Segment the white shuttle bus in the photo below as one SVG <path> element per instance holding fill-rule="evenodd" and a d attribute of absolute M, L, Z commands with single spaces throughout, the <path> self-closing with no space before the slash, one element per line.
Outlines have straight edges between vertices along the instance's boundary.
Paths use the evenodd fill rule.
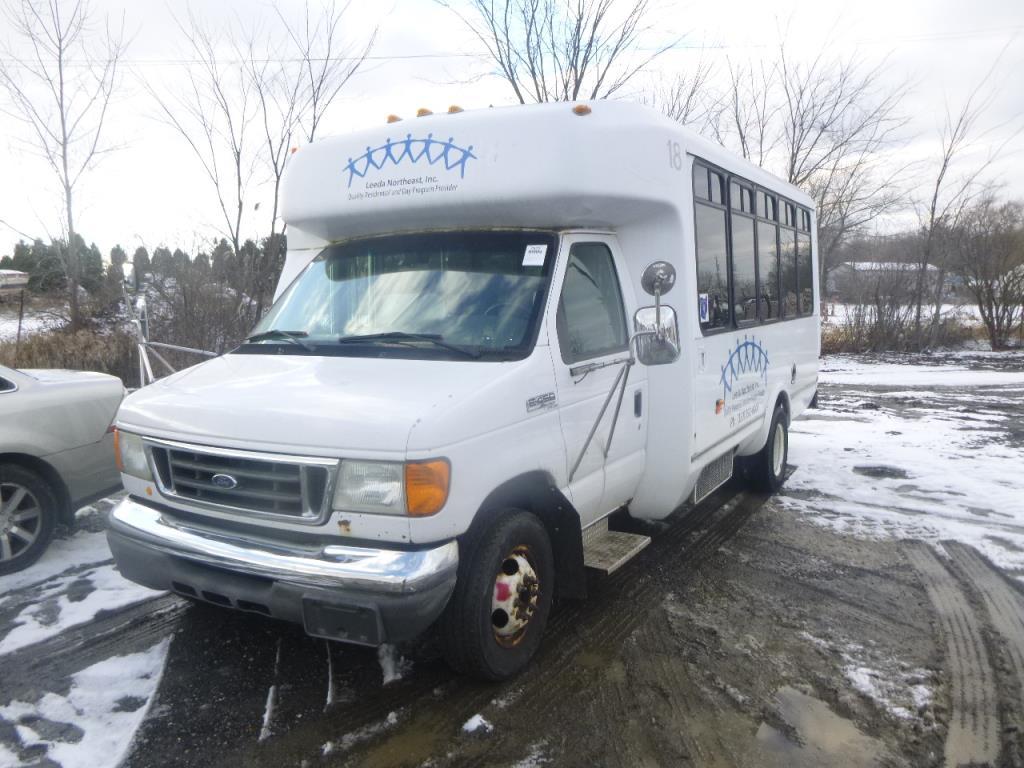
<path fill-rule="evenodd" d="M 586 566 L 611 572 L 643 548 L 648 537 L 608 529 L 608 516 L 624 508 L 635 518 L 659 520 L 711 493 L 743 465 L 745 477 L 772 491 L 783 481 L 789 422 L 807 408 L 816 391 L 819 333 L 814 205 L 806 194 L 646 108 L 624 103 L 544 104 L 425 116 L 302 147 L 291 159 L 283 190 L 289 249 L 275 304 L 244 343 L 230 353 L 170 376 L 127 397 L 117 417 L 118 458 L 128 496 L 112 513 L 108 540 L 123 575 L 146 586 L 233 608 L 302 623 L 310 635 L 368 645 L 405 640 L 437 623 L 447 659 L 454 668 L 489 680 L 520 671 L 537 649 L 554 597 L 583 598 Z"/>

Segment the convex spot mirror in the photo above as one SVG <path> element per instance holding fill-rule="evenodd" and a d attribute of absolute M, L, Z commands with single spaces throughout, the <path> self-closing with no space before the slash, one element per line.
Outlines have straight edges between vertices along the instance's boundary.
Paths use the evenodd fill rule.
<path fill-rule="evenodd" d="M 639 361 L 646 365 L 661 365 L 675 362 L 680 356 L 678 325 L 675 311 L 671 306 L 661 305 L 639 308 L 634 317 L 636 356 Z"/>
<path fill-rule="evenodd" d="M 656 298 L 656 305 L 658 297 L 668 293 L 674 285 L 676 278 L 676 270 L 670 263 L 663 261 L 656 261 L 647 266 L 641 278 L 641 286 L 646 293 Z"/>

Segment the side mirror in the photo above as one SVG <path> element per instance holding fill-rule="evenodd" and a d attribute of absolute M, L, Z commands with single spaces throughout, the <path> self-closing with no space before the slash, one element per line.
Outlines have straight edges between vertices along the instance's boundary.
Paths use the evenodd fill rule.
<path fill-rule="evenodd" d="M 680 356 L 679 334 L 676 314 L 673 308 L 667 305 L 639 308 L 634 317 L 634 333 L 633 338 L 636 348 L 636 358 L 645 365 L 661 365 L 675 362 Z"/>

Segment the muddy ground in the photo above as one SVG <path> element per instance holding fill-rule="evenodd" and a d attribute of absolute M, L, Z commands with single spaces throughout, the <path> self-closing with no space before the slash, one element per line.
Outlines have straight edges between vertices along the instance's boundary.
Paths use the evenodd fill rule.
<path fill-rule="evenodd" d="M 781 497 L 753 495 L 732 482 L 699 506 L 654 526 L 623 520 L 621 526 L 653 534 L 652 545 L 611 577 L 591 576 L 589 600 L 556 605 L 540 654 L 522 676 L 506 684 L 484 685 L 456 676 L 443 665 L 432 637 L 384 653 L 309 639 L 299 628 L 164 596 L 105 615 L 77 629 L 0 657 L 0 703 L 38 698 L 42 691 L 66 691 L 70 674 L 100 659 L 141 650 L 171 635 L 164 675 L 125 764 L 134 768 L 165 766 L 745 766 L 1024 766 L 1024 596 L 1017 582 L 967 544 L 852 538 L 810 523 Z M 16 724 L 0 719 L 0 741 L 25 764 L 51 765 L 45 751 L 24 742 Z M 38 717 L 29 726 L 73 742 L 75 733 Z M 821 392 L 853 408 L 864 407 L 843 387 Z M 124 707 L 143 707 L 141 699 L 124 701 Z"/>

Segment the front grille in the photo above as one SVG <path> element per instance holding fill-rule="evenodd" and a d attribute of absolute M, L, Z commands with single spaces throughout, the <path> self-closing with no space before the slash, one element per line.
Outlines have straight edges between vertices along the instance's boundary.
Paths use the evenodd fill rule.
<path fill-rule="evenodd" d="M 161 489 L 165 494 L 210 505 L 294 518 L 319 518 L 323 510 L 330 481 L 329 465 L 313 465 L 292 461 L 257 458 L 251 454 L 233 451 L 222 453 L 197 449 L 190 446 L 150 444 L 149 448 Z"/>

